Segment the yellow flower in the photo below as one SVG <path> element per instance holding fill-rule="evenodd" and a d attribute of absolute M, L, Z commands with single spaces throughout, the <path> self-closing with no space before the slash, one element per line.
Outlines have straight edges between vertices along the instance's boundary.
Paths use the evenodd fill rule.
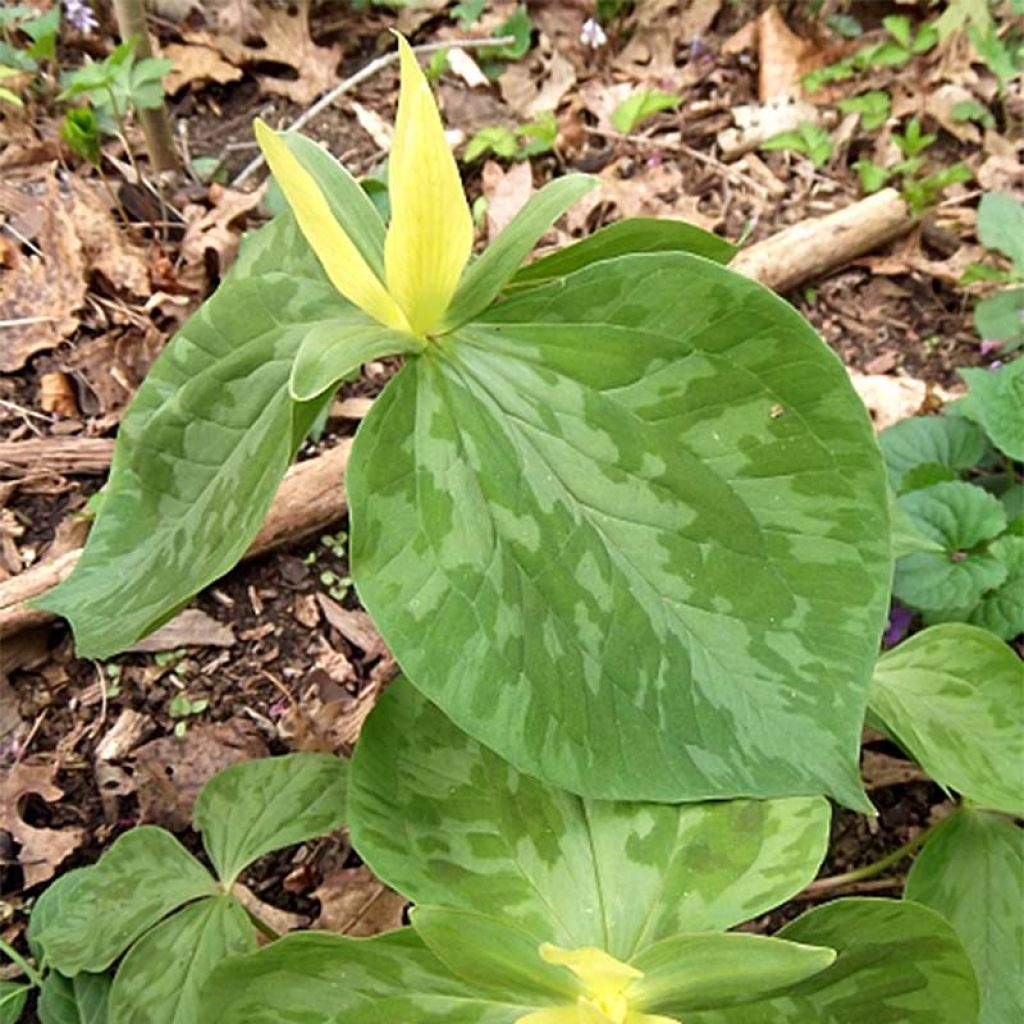
<path fill-rule="evenodd" d="M 298 224 L 335 288 L 368 315 L 387 327 L 424 339 L 439 326 L 471 254 L 474 227 L 454 158 L 444 136 L 442 123 L 429 85 L 409 44 L 398 36 L 402 81 L 389 165 L 389 192 L 392 214 L 384 248 L 384 282 L 379 279 L 333 214 L 317 183 L 279 136 L 260 120 L 255 121 L 255 133 L 261 149 L 296 218 Z"/>
<path fill-rule="evenodd" d="M 545 942 L 539 949 L 540 956 L 547 963 L 568 968 L 577 976 L 581 991 L 575 1004 L 536 1011 L 519 1018 L 516 1024 L 681 1024 L 674 1019 L 643 1013 L 629 1005 L 629 989 L 633 982 L 643 977 L 642 972 L 616 959 L 602 950 L 591 946 L 569 951 Z"/>

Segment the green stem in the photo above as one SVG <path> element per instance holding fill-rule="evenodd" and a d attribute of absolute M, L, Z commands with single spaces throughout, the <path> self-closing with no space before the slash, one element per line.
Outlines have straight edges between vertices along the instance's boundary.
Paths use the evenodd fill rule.
<path fill-rule="evenodd" d="M 258 931 L 272 942 L 278 940 L 281 936 L 257 915 L 246 907 L 246 912 L 251 922 Z"/>
<path fill-rule="evenodd" d="M 35 987 L 41 987 L 43 979 L 39 972 L 22 956 L 2 939 L 0 939 L 0 951 L 9 959 L 21 969 Z"/>

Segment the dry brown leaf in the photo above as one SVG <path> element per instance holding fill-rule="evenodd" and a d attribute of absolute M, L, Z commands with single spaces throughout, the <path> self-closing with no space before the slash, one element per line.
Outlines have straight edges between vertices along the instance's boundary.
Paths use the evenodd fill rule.
<path fill-rule="evenodd" d="M 328 874 L 312 895 L 320 902 L 321 911 L 314 928 L 321 930 L 358 937 L 368 937 L 394 930 L 402 925 L 404 909 L 409 901 L 376 879 L 364 864 L 358 867 L 342 869 Z"/>
<path fill-rule="evenodd" d="M 519 117 L 526 120 L 533 120 L 541 113 L 555 111 L 563 98 L 576 82 L 576 71 L 574 65 L 556 50 L 547 61 L 542 59 L 537 67 L 527 61 L 509 64 L 498 80 L 502 97 Z"/>
<path fill-rule="evenodd" d="M 871 414 L 875 429 L 880 430 L 897 422 L 918 414 L 932 395 L 945 402 L 954 399 L 954 395 L 940 388 L 932 388 L 923 381 L 900 376 L 865 374 L 855 371 L 849 371 L 851 382 Z"/>
<path fill-rule="evenodd" d="M 914 763 L 876 751 L 865 749 L 862 756 L 861 773 L 868 791 L 919 781 L 929 781 L 929 775 Z"/>
<path fill-rule="evenodd" d="M 85 260 L 80 240 L 54 174 L 51 170 L 46 179 L 43 193 L 39 200 L 43 209 L 42 222 L 35 240 L 43 255 L 27 254 L 19 247 L 9 247 L 4 265 L 0 265 L 0 309 L 7 324 L 0 328 L 0 372 L 10 373 L 20 369 L 31 356 L 40 351 L 52 348 L 75 330 L 79 322 L 76 312 L 83 303 L 87 290 Z"/>
<path fill-rule="evenodd" d="M 73 386 L 67 375 L 59 371 L 43 374 L 40 379 L 40 392 L 39 401 L 40 407 L 44 412 L 55 413 L 60 416 L 72 418 L 77 418 L 80 414 Z"/>
<path fill-rule="evenodd" d="M 448 64 L 452 72 L 462 79 L 471 88 L 482 87 L 486 88 L 490 86 L 490 81 L 480 68 L 474 59 L 462 47 L 456 46 L 448 49 L 447 54 Z"/>
<path fill-rule="evenodd" d="M 675 46 L 702 36 L 707 32 L 721 8 L 722 0 L 640 0 L 635 7 L 636 28 L 629 42 L 614 62 L 615 67 L 628 72 L 633 79 L 658 78 L 663 81 L 662 88 L 669 87 L 680 78 L 675 62 Z"/>
<path fill-rule="evenodd" d="M 24 761 L 16 764 L 0 777 L 0 829 L 7 831 L 20 846 L 18 860 L 22 868 L 25 888 L 30 888 L 53 877 L 60 864 L 82 843 L 85 834 L 83 829 L 70 827 L 60 829 L 38 828 L 30 825 L 22 818 L 22 806 L 26 797 L 33 794 L 50 803 L 60 800 L 65 792 L 55 783 L 56 765 Z"/>
<path fill-rule="evenodd" d="M 351 107 L 358 123 L 370 137 L 380 150 L 386 152 L 390 151 L 393 134 L 393 126 L 387 122 L 375 111 L 362 105 L 356 101 L 351 101 Z"/>
<path fill-rule="evenodd" d="M 320 47 L 312 41 L 309 23 L 310 5 L 305 3 L 261 9 L 262 20 L 260 35 L 266 44 L 264 48 L 250 50 L 250 60 L 262 63 L 277 63 L 293 68 L 299 76 L 293 80 L 263 75 L 259 76 L 262 92 L 283 95 L 300 106 L 307 106 L 338 81 L 337 69 L 344 54 L 340 46 Z"/>
<path fill-rule="evenodd" d="M 802 95 L 800 79 L 805 72 L 809 53 L 814 49 L 813 45 L 798 36 L 790 30 L 777 7 L 773 4 L 766 9 L 759 19 L 758 27 L 759 41 L 759 99 L 762 104 L 784 99 L 795 99 Z"/>
<path fill-rule="evenodd" d="M 211 46 L 192 44 L 170 44 L 163 48 L 161 56 L 172 61 L 173 66 L 164 79 L 164 85 L 168 95 L 174 95 L 186 86 L 202 86 L 212 82 L 222 84 L 240 80 L 243 76 L 242 70 L 225 59 L 220 51 Z"/>
<path fill-rule="evenodd" d="M 162 652 L 190 646 L 227 648 L 234 645 L 236 640 L 233 630 L 228 626 L 218 621 L 199 609 L 188 607 L 164 625 L 129 648 L 125 652 Z"/>
<path fill-rule="evenodd" d="M 321 592 L 315 595 L 329 624 L 337 630 L 352 644 L 363 651 L 368 659 L 380 658 L 388 650 L 369 616 L 363 611 L 346 609 L 331 598 Z"/>
<path fill-rule="evenodd" d="M 144 332 L 131 325 L 123 329 L 116 329 L 98 337 L 81 339 L 62 367 L 74 377 L 78 386 L 79 404 L 86 415 L 107 415 L 121 410 L 133 396 L 139 384 L 165 343 L 165 335 L 154 326 L 147 327 Z"/>
<path fill-rule="evenodd" d="M 481 180 L 482 191 L 488 203 L 486 214 L 488 239 L 493 240 L 524 206 L 533 192 L 532 170 L 529 161 L 515 162 L 506 172 L 496 161 L 487 161 L 482 169 Z"/>
<path fill-rule="evenodd" d="M 237 881 L 232 888 L 232 894 L 244 908 L 280 935 L 310 926 L 308 916 L 292 913 L 267 903 L 260 899 L 247 887 Z"/>
<path fill-rule="evenodd" d="M 188 222 L 181 246 L 181 254 L 184 262 L 192 271 L 192 276 L 202 278 L 198 281 L 190 281 L 190 275 L 184 272 L 179 275 L 179 281 L 191 283 L 196 291 L 205 291 L 205 270 L 208 253 L 215 259 L 220 273 L 224 273 L 235 259 L 241 235 L 247 225 L 247 215 L 257 208 L 261 200 L 265 186 L 249 193 L 213 185 L 208 192 L 212 205 L 209 209 L 198 204 L 186 206 L 185 215 Z"/>

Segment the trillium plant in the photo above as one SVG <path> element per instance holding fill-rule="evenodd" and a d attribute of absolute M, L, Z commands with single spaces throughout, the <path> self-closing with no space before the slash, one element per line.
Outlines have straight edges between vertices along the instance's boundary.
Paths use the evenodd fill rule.
<path fill-rule="evenodd" d="M 1020 664 L 998 638 L 973 625 L 938 625 L 876 663 L 892 583 L 891 482 L 870 422 L 840 363 L 789 304 L 727 268 L 732 246 L 687 224 L 629 219 L 524 266 L 541 235 L 594 181 L 571 174 L 542 187 L 484 252 L 473 255 L 473 222 L 429 86 L 409 46 L 399 38 L 402 81 L 389 166 L 389 223 L 352 176 L 312 141 L 256 123 L 256 136 L 289 209 L 246 240 L 232 273 L 158 358 L 125 416 L 88 544 L 72 575 L 39 603 L 71 621 L 79 654 L 102 659 L 136 643 L 234 565 L 255 536 L 286 468 L 340 383 L 367 361 L 399 355 L 403 362 L 357 431 L 346 474 L 354 585 L 402 670 L 370 716 L 350 767 L 310 754 L 232 769 L 209 784 L 195 810 L 214 874 L 158 829 L 129 832 L 95 866 L 72 876 L 34 931 L 39 984 L 103 999 L 103 1014 L 60 1019 L 127 1024 L 393 1024 L 759 1024 L 885 1022 L 896 1024 L 1001 1024 L 997 981 L 1015 954 L 1013 943 L 982 935 L 957 909 L 975 863 L 994 863 L 1000 842 L 1019 853 L 1020 790 L 1006 766 L 1019 751 Z M 963 802 L 927 843 L 910 900 L 844 899 L 810 911 L 766 936 L 736 929 L 790 899 L 814 877 L 826 853 L 831 799 L 870 814 L 858 766 L 865 715 Z M 305 932 L 256 950 L 256 926 L 235 888 L 240 871 L 260 854 L 337 827 L 345 819 L 360 857 L 413 905 L 409 925 L 365 941 Z M 983 654 L 984 675 L 964 661 L 952 683 L 936 664 L 958 650 Z M 902 518 L 907 553 L 935 549 Z M 98 918 L 112 921 L 108 934 L 87 934 Z M 963 724 L 985 721 L 983 744 Z"/>

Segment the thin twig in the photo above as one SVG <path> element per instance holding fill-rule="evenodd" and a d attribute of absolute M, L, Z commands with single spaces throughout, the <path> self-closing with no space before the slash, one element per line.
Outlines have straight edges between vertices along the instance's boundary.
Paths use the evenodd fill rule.
<path fill-rule="evenodd" d="M 285 131 L 296 131 L 302 128 L 338 98 L 398 60 L 398 52 L 394 51 L 376 58 L 357 72 L 328 91 L 291 124 Z M 412 48 L 416 54 L 427 54 L 450 48 L 475 49 L 509 45 L 515 41 L 513 36 L 491 37 L 493 38 L 456 40 L 418 45 Z M 232 183 L 232 187 L 238 188 L 264 164 L 264 158 L 261 153 L 251 161 L 237 176 Z"/>

